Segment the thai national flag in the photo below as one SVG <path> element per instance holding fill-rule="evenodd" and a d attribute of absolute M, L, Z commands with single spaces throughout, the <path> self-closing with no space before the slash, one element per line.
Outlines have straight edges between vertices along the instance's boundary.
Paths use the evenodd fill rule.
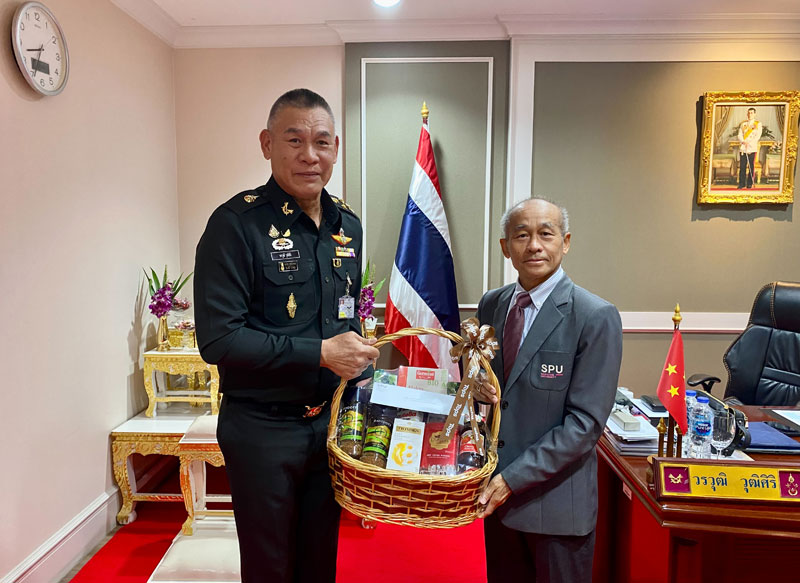
<path fill-rule="evenodd" d="M 385 314 L 385 333 L 391 333 L 407 327 L 423 327 L 459 331 L 460 323 L 451 244 L 427 121 L 423 122 L 406 208 L 402 223 L 396 255 L 391 275 Z M 450 370 L 453 381 L 460 379 L 458 365 L 451 362 L 449 351 L 452 345 L 449 340 L 431 334 L 399 339 L 393 343 L 408 359 L 411 366 L 442 368 Z"/>

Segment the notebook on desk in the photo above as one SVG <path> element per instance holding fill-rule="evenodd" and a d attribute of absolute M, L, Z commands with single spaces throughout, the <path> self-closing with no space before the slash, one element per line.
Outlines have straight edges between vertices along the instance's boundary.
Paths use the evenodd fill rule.
<path fill-rule="evenodd" d="M 769 453 L 800 454 L 800 443 L 789 437 L 772 427 L 763 422 L 750 422 L 748 428 L 751 435 L 751 440 L 750 444 L 745 451 L 750 452 Z"/>

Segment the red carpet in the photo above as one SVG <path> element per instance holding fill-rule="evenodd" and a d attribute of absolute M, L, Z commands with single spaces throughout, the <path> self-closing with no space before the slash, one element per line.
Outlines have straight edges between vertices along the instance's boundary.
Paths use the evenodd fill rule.
<path fill-rule="evenodd" d="M 339 555 L 337 578 L 338 583 L 418 583 L 434 581 L 438 583 L 485 583 L 485 557 L 483 547 L 483 526 L 481 520 L 465 527 L 447 530 L 427 530 L 382 524 L 371 530 L 363 529 L 357 519 L 343 517 L 340 530 Z M 185 510 L 181 504 L 148 502 L 137 505 L 138 520 L 121 528 L 72 579 L 72 583 L 145 583 L 178 532 L 185 517 Z"/>

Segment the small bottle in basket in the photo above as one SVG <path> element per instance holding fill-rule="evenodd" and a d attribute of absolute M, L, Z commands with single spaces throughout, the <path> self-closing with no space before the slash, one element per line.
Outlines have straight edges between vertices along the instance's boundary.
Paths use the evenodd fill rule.
<path fill-rule="evenodd" d="M 483 432 L 479 429 L 477 436 L 477 440 L 470 424 L 467 424 L 461 434 L 460 439 L 459 452 L 457 460 L 458 472 L 459 474 L 475 470 L 479 470 L 484 464 L 484 456 L 480 456 L 479 449 L 482 449 L 485 453 L 485 438 Z"/>
<path fill-rule="evenodd" d="M 387 407 L 375 404 L 371 404 L 370 409 L 370 418 L 363 449 L 360 461 L 385 469 L 388 455 L 392 427 L 395 415 L 395 409 L 391 407 Z"/>
<path fill-rule="evenodd" d="M 347 404 L 341 409 L 339 420 L 340 425 L 338 443 L 339 447 L 351 457 L 358 459 L 362 454 L 365 431 L 367 406 L 369 399 L 370 381 L 362 381 L 357 385 L 348 389 L 348 395 Z"/>

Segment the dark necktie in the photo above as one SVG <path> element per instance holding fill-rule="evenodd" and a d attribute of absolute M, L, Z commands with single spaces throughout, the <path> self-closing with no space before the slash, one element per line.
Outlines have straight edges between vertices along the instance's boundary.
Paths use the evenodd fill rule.
<path fill-rule="evenodd" d="M 524 325 L 524 309 L 532 304 L 530 294 L 526 292 L 521 292 L 517 296 L 514 304 L 508 314 L 503 333 L 503 346 L 504 380 L 507 381 L 516 358 L 520 347 Z"/>

